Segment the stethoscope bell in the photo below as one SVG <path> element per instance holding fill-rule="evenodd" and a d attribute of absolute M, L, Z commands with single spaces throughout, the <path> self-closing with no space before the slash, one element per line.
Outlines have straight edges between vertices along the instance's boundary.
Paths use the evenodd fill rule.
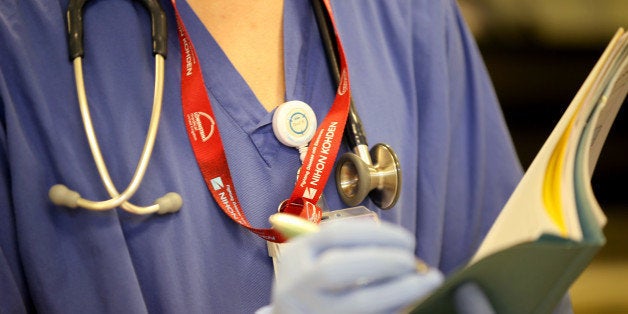
<path fill-rule="evenodd" d="M 372 160 L 372 164 L 370 164 L 355 153 L 347 153 L 342 155 L 338 162 L 336 170 L 336 178 L 339 194 L 343 202 L 349 206 L 356 206 L 362 202 L 368 195 L 375 204 L 377 206 L 382 209 L 388 209 L 394 206 L 399 197 L 401 184 L 401 175 L 400 164 L 397 156 L 390 146 L 380 143 L 374 146 L 370 151 L 370 155 Z"/>

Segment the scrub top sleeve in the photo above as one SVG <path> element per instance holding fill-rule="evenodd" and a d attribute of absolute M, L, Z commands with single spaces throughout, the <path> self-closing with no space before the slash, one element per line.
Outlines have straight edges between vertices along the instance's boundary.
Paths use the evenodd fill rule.
<path fill-rule="evenodd" d="M 16 30 L 18 24 L 16 11 L 18 3 L 11 1 L 0 2 L 0 44 L 0 83 L 0 313 L 25 313 L 33 310 L 30 306 L 31 302 L 22 265 L 19 254 L 17 240 L 17 229 L 12 195 L 11 176 L 8 155 L 7 112 L 15 106 L 10 89 L 10 83 L 15 70 L 12 58 L 15 40 L 20 38 Z"/>
<path fill-rule="evenodd" d="M 9 261 L 6 259 L 3 247 L 0 250 L 0 293 L 2 296 L 0 299 L 0 303 L 2 304 L 2 308 L 0 308 L 0 313 L 28 313 L 24 305 L 25 303 L 17 283 L 9 265 Z"/>
<path fill-rule="evenodd" d="M 1 114 L 0 125 L 0 313 L 27 313 L 25 305 L 30 303 L 23 300 L 27 290 L 20 266 L 16 239 L 15 220 L 13 213 L 13 208 L 10 196 L 10 187 L 9 180 L 10 176 L 6 153 L 6 142 L 4 118 Z M 2 97 L 0 97 L 0 109 L 3 113 L 4 107 Z M 3 84 L 2 78 L 2 74 L 0 71 L 0 84 Z"/>
<path fill-rule="evenodd" d="M 470 241 L 469 259 L 477 249 L 521 178 L 523 172 L 489 75 L 473 37 L 466 25 L 455 1 L 450 1 L 456 22 L 448 35 L 462 45 L 462 49 L 451 49 L 452 67 L 449 74 L 452 79 L 452 90 L 458 91 L 454 103 L 463 104 L 464 118 L 460 125 L 464 125 L 468 146 L 462 149 L 469 155 L 466 176 L 469 181 L 468 198 L 464 201 L 473 205 L 469 208 L 473 211 L 466 216 L 476 223 L 470 226 L 468 237 Z M 464 73 L 455 73 L 457 68 L 467 69 Z M 456 62 L 463 62 L 464 66 L 456 66 Z M 452 206 L 461 206 L 455 202 Z"/>
<path fill-rule="evenodd" d="M 445 52 L 443 57 L 425 56 L 435 60 L 429 81 L 437 81 L 440 86 L 423 87 L 423 92 L 432 99 L 433 108 L 422 109 L 423 115 L 418 122 L 436 124 L 432 127 L 441 129 L 438 139 L 426 138 L 427 146 L 437 153 L 434 162 L 446 169 L 436 181 L 446 191 L 443 198 L 444 220 L 440 264 L 440 268 L 446 273 L 464 265 L 477 249 L 521 177 L 522 170 L 492 84 L 478 48 L 454 0 L 448 0 L 432 10 L 441 12 L 426 17 L 424 12 L 419 18 L 429 19 L 435 27 L 430 35 L 425 36 L 426 31 L 421 31 L 415 40 L 430 40 L 422 45 L 442 45 L 436 49 L 427 51 Z M 416 87 L 421 93 L 422 87 Z"/>
<path fill-rule="evenodd" d="M 449 75 L 452 86 L 452 98 L 454 104 L 462 104 L 464 114 L 457 117 L 464 117 L 465 121 L 461 121 L 466 127 L 465 131 L 469 133 L 468 142 L 474 146 L 469 147 L 469 151 L 477 150 L 474 155 L 475 160 L 483 171 L 477 175 L 483 178 L 490 189 L 482 191 L 486 201 L 492 202 L 491 207 L 496 207 L 495 215 L 499 212 L 519 181 L 523 173 L 512 139 L 490 77 L 474 38 L 467 26 L 455 0 L 451 0 L 452 8 L 455 23 L 450 24 L 453 28 L 448 31 L 448 41 L 451 42 Z M 492 224 L 492 219 L 483 228 L 484 234 Z M 461 46 L 456 48 L 455 43 Z M 459 69 L 465 69 L 462 73 Z"/>

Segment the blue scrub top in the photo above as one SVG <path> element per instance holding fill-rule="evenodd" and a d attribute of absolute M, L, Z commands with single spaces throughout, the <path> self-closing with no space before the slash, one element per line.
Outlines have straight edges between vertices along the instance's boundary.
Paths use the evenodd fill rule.
<path fill-rule="evenodd" d="M 83 130 L 66 43 L 65 0 L 7 0 L 0 2 L 0 312 L 97 313 L 249 313 L 270 302 L 272 267 L 265 242 L 229 219 L 215 204 L 201 176 L 186 134 L 180 99 L 181 58 L 171 2 L 164 0 L 169 32 L 163 114 L 153 156 L 143 182 L 132 202 L 145 206 L 170 190 L 180 193 L 185 203 L 178 214 L 135 216 L 120 209 L 98 212 L 53 206 L 46 195 L 53 184 L 63 183 L 90 199 L 102 200 L 108 197 L 95 168 Z M 363 205 L 379 212 L 382 218 L 400 225 L 417 235 L 416 255 L 447 273 L 464 264 L 476 249 L 522 174 L 493 90 L 482 60 L 453 0 L 431 1 L 343 1 L 332 1 L 334 13 L 347 54 L 353 95 L 371 145 L 383 141 L 398 151 L 403 173 L 401 198 L 393 209 L 380 212 L 368 199 Z M 149 16 L 138 1 L 88 1 L 85 11 L 85 49 L 84 68 L 86 88 L 99 141 L 113 181 L 120 190 L 128 184 L 140 154 L 149 121 L 153 93 L 154 61 L 150 52 Z M 240 200 L 250 222 L 257 227 L 268 227 L 267 218 L 291 192 L 300 162 L 297 150 L 282 146 L 272 135 L 271 118 L 187 4 L 180 0 L 178 5 L 197 50 Z M 312 10 L 306 0 L 285 0 L 284 31 L 286 99 L 307 101 L 322 120 L 335 95 Z M 331 209 L 343 208 L 332 176 L 324 192 Z"/>

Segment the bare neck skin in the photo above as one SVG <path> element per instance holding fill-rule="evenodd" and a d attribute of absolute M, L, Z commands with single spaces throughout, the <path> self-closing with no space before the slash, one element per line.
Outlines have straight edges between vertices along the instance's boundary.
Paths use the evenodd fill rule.
<path fill-rule="evenodd" d="M 285 89 L 283 47 L 283 0 L 188 0 L 191 7 L 217 42 L 266 110 L 270 111 L 280 104 L 284 102 Z"/>

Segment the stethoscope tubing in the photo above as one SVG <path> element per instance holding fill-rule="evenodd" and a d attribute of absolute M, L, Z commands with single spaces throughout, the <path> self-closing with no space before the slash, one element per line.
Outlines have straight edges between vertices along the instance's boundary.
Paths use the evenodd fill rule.
<path fill-rule="evenodd" d="M 365 197 L 369 196 L 375 205 L 382 209 L 389 209 L 393 207 L 399 198 L 401 187 L 401 170 L 399 160 L 393 149 L 388 145 L 380 143 L 369 149 L 364 130 L 352 97 L 344 133 L 347 144 L 353 153 L 343 154 L 338 161 L 336 172 L 337 189 L 340 197 L 346 205 L 356 206 L 363 201 Z M 335 40 L 331 18 L 323 7 L 323 0 L 311 0 L 312 4 L 329 67 L 336 85 L 340 82 L 339 50 Z"/>
<path fill-rule="evenodd" d="M 340 80 L 339 59 L 337 45 L 334 39 L 333 29 L 330 18 L 323 7 L 320 0 L 313 0 L 312 4 L 318 26 L 320 30 L 321 38 L 331 73 L 334 80 L 335 84 L 339 84 Z M 349 148 L 357 154 L 368 164 L 372 164 L 368 151 L 368 145 L 363 127 L 352 97 L 350 103 L 350 108 L 345 129 L 345 139 Z"/>
<path fill-rule="evenodd" d="M 137 191 L 143 179 L 151 157 L 158 131 L 163 99 L 163 95 L 165 76 L 165 64 L 167 37 L 166 19 L 164 11 L 156 0 L 139 0 L 151 14 L 151 28 L 153 43 L 153 51 L 155 58 L 155 83 L 151 116 L 142 151 L 131 181 L 121 194 L 119 193 L 112 181 L 102 154 L 93 126 L 85 89 L 82 59 L 84 54 L 83 45 L 83 23 L 82 19 L 83 7 L 87 0 L 71 0 L 68 6 L 67 14 L 69 51 L 73 66 L 78 100 L 85 132 L 91 152 L 102 182 L 111 198 L 103 201 L 94 201 L 82 198 L 80 194 L 60 184 L 53 186 L 49 192 L 49 196 L 53 203 L 73 208 L 80 207 L 97 211 L 108 210 L 120 206 L 124 209 L 135 214 L 167 213 L 176 211 L 182 206 L 182 198 L 176 193 L 170 192 L 155 200 L 154 204 L 145 207 L 134 205 L 128 201 Z"/>
<path fill-rule="evenodd" d="M 127 201 L 138 189 L 144 176 L 151 157 L 158 129 L 162 106 L 164 83 L 164 57 L 158 54 L 155 57 L 155 78 L 154 95 L 151 116 L 144 145 L 139 160 L 132 178 L 127 188 L 120 194 L 112 181 L 105 162 L 103 158 L 93 126 L 90 113 L 85 90 L 82 67 L 82 58 L 78 57 L 73 60 L 80 109 L 85 131 L 93 157 L 102 181 L 112 199 L 105 201 L 95 202 L 80 198 L 76 204 L 81 207 L 86 207 L 95 210 L 107 210 L 121 205 L 124 209 L 137 214 L 145 214 L 152 213 L 158 210 L 159 206 L 155 204 L 145 207 L 137 206 Z"/>
<path fill-rule="evenodd" d="M 69 50 L 74 69 L 77 93 L 83 124 L 90 148 L 102 182 L 111 198 L 104 201 L 93 201 L 81 198 L 79 194 L 62 185 L 56 185 L 51 188 L 49 195 L 54 204 L 72 207 L 81 207 L 93 210 L 107 210 L 120 206 L 127 211 L 137 214 L 164 213 L 176 211 L 182 206 L 181 197 L 176 193 L 168 193 L 155 201 L 153 205 L 142 207 L 128 202 L 138 189 L 144 176 L 151 157 L 159 125 L 163 97 L 165 60 L 167 47 L 166 15 L 157 0 L 139 0 L 147 9 L 151 16 L 151 26 L 153 50 L 155 57 L 155 83 L 152 112 L 143 149 L 131 181 L 123 192 L 119 193 L 112 181 L 100 149 L 91 118 L 85 88 L 82 65 L 83 52 L 83 27 L 82 18 L 83 6 L 87 0 L 70 0 L 67 12 Z M 341 168 L 351 169 L 351 164 L 369 175 L 364 179 L 350 177 L 342 184 L 338 182 L 340 190 L 357 192 L 341 193 L 341 198 L 348 204 L 357 204 L 368 194 L 381 209 L 393 207 L 399 195 L 399 186 L 401 182 L 401 174 L 397 156 L 389 146 L 380 143 L 370 152 L 359 116 L 351 97 L 349 112 L 345 129 L 345 138 L 349 147 L 363 163 L 357 163 L 354 158 L 341 157 Z M 330 69 L 337 85 L 340 80 L 338 49 L 332 31 L 331 18 L 322 7 L 322 1 L 313 0 L 312 3 Z M 380 163 L 373 165 L 372 152 L 386 152 L 386 164 Z M 351 163 L 348 168 L 343 167 L 347 162 Z M 341 171 L 337 171 L 337 182 L 338 176 Z"/>

